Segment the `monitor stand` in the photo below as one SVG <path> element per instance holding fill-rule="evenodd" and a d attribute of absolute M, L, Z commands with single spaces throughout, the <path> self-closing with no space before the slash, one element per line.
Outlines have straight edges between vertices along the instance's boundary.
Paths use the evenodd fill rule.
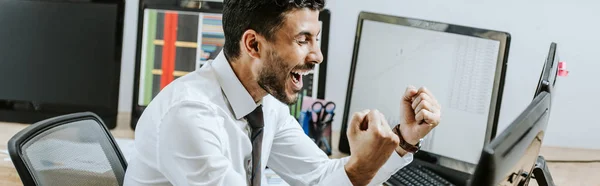
<path fill-rule="evenodd" d="M 535 166 L 533 170 L 533 174 L 539 186 L 555 186 L 549 170 L 545 160 L 542 156 L 538 156 Z"/>

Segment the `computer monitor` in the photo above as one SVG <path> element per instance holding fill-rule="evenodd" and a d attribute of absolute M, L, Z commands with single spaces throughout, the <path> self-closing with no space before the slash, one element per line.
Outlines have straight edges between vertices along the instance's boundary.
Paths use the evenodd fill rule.
<path fill-rule="evenodd" d="M 534 97 L 536 96 L 543 91 L 551 92 L 554 88 L 556 82 L 556 78 L 558 74 L 558 68 L 559 58 L 557 54 L 557 44 L 553 42 L 550 46 L 549 52 L 546 59 L 541 72 L 537 87 L 535 92 Z"/>
<path fill-rule="evenodd" d="M 551 42 L 549 52 L 544 63 L 533 101 L 529 105 L 508 127 L 489 144 L 484 147 L 478 164 L 473 175 L 470 180 L 470 185 L 523 185 L 522 183 L 528 182 L 530 178 L 537 159 L 544 135 L 549 119 L 552 100 L 551 92 L 552 92 L 556 83 L 556 77 L 558 73 L 558 66 L 557 44 Z"/>
<path fill-rule="evenodd" d="M 138 24 L 138 34 L 132 105 L 131 126 L 133 130 L 145 108 L 161 89 L 176 79 L 189 73 L 199 68 L 209 60 L 213 60 L 223 47 L 224 41 L 224 35 L 222 27 L 222 10 L 213 8 L 189 8 L 167 5 L 154 5 L 142 4 Z"/>
<path fill-rule="evenodd" d="M 422 146 L 423 151 L 470 163 L 472 168 L 479 158 L 481 148 L 494 137 L 499 114 L 510 39 L 508 33 L 423 20 L 365 12 L 361 12 L 359 16 L 344 111 L 339 151 L 350 153 L 345 131 L 353 113 L 365 109 L 378 109 L 387 117 L 390 125 L 399 124 L 401 97 L 407 86 L 412 85 L 417 87 L 424 86 L 431 90 L 442 105 L 443 115 L 443 122 L 427 136 Z"/>
<path fill-rule="evenodd" d="M 222 25 L 222 7 L 219 2 L 211 2 L 212 8 L 205 6 L 198 8 L 189 8 L 176 6 L 143 4 L 139 18 L 137 50 L 131 120 L 131 128 L 135 129 L 138 120 L 146 107 L 154 97 L 158 94 L 160 90 L 174 80 L 199 68 L 207 62 L 214 59 L 222 49 L 225 41 Z M 308 96 L 323 98 L 325 93 L 326 61 L 316 66 L 314 73 L 303 77 L 304 87 Z M 322 10 L 319 17 L 322 28 L 319 42 L 325 60 L 327 59 L 330 10 Z"/>
<path fill-rule="evenodd" d="M 498 185 L 522 185 L 530 180 L 533 169 L 539 153 L 550 115 L 551 101 L 551 94 L 545 91 L 541 91 L 535 98 L 529 106 L 499 135 L 482 149 L 481 157 L 473 175 L 469 181 L 469 185 L 477 186 Z"/>
<path fill-rule="evenodd" d="M 0 0 L 0 120 L 4 121 L 24 123 L 32 123 L 55 116 L 76 112 L 92 111 L 101 117 L 109 128 L 115 128 L 117 118 L 124 10 L 124 0 L 86 1 L 76 2 L 65 0 L 41 1 L 35 0 Z"/>

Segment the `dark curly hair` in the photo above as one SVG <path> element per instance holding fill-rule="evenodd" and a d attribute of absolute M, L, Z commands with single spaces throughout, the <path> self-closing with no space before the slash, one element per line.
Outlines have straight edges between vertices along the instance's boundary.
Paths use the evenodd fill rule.
<path fill-rule="evenodd" d="M 263 36 L 269 41 L 273 41 L 275 31 L 280 28 L 283 23 L 285 13 L 296 9 L 307 8 L 314 10 L 322 10 L 325 4 L 325 0 L 224 0 L 223 17 L 223 26 L 225 39 L 224 50 L 225 55 L 229 58 L 229 60 L 237 58 L 240 54 L 240 50 L 239 43 L 244 32 L 249 29 L 255 30 L 259 34 Z"/>

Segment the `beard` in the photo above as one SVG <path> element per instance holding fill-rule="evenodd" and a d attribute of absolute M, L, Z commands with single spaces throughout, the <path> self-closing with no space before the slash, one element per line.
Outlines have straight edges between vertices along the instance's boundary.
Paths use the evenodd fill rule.
<path fill-rule="evenodd" d="M 257 83 L 262 88 L 268 93 L 278 100 L 286 104 L 291 105 L 297 102 L 298 98 L 298 91 L 292 90 L 293 94 L 289 96 L 286 92 L 286 84 L 290 76 L 291 71 L 290 67 L 280 55 L 273 50 L 268 52 L 267 60 L 261 70 L 259 71 Z M 310 63 L 296 66 L 294 69 L 313 69 L 315 65 Z"/>

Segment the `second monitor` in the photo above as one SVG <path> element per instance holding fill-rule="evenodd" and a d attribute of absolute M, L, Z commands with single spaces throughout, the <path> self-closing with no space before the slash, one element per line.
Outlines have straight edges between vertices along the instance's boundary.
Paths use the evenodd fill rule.
<path fill-rule="evenodd" d="M 528 107 L 497 137 L 483 148 L 480 160 L 474 173 L 469 181 L 469 185 L 525 185 L 531 179 L 532 171 L 538 167 L 543 175 L 536 174 L 537 183 L 540 185 L 553 185 L 549 172 L 540 165 L 535 165 L 536 161 L 540 161 L 538 156 L 549 120 L 552 101 L 551 93 L 555 86 L 558 62 L 558 56 L 556 55 L 557 47 L 557 43 L 552 43 L 546 60 L 543 66 L 542 71 L 534 98 Z"/>

